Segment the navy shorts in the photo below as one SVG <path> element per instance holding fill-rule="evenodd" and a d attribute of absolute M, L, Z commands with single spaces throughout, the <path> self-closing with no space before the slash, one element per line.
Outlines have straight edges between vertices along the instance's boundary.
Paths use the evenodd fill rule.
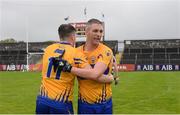
<path fill-rule="evenodd" d="M 38 96 L 36 102 L 36 114 L 72 114 L 74 113 L 73 110 L 72 102 L 60 102 L 54 101 L 44 97 Z"/>
<path fill-rule="evenodd" d="M 110 99 L 106 101 L 101 103 L 95 104 L 90 104 L 86 102 L 84 102 L 80 100 L 78 100 L 78 114 L 112 114 L 112 99 Z"/>

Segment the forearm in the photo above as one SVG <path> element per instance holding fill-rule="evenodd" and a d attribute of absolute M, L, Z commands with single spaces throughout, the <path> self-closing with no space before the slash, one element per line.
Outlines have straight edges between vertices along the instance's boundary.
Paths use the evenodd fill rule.
<path fill-rule="evenodd" d="M 97 81 L 103 83 L 110 83 L 114 81 L 114 78 L 112 74 L 110 75 L 103 75 L 97 78 Z"/>
<path fill-rule="evenodd" d="M 99 73 L 98 73 L 93 69 L 84 69 L 73 67 L 72 66 L 71 73 L 72 73 L 83 78 L 94 80 L 97 80 L 98 76 L 100 76 Z"/>
<path fill-rule="evenodd" d="M 113 72 L 114 70 L 113 74 L 114 72 L 113 76 L 114 75 L 115 86 L 116 85 L 118 84 L 119 77 L 118 72 L 118 68 L 117 64 L 116 59 L 114 59 L 114 63 L 113 64 L 114 68 Z"/>
<path fill-rule="evenodd" d="M 117 65 L 115 65 L 113 70 L 114 72 L 118 72 L 118 68 Z"/>
<path fill-rule="evenodd" d="M 115 56 L 113 56 L 113 69 L 114 67 L 113 71 L 115 72 L 118 72 L 118 68 L 117 63 Z"/>

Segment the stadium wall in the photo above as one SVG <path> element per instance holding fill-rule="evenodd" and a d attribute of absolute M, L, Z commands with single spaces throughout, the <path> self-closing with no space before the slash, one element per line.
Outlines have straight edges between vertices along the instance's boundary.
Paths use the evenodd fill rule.
<path fill-rule="evenodd" d="M 118 70 L 121 71 L 179 71 L 180 69 L 180 65 L 169 65 L 171 64 L 167 65 L 142 65 L 128 64 L 118 64 Z"/>
<path fill-rule="evenodd" d="M 123 71 L 179 71 L 180 69 L 180 65 L 143 65 L 127 64 L 118 64 L 118 69 L 120 72 Z M 23 71 L 27 70 L 27 65 L 21 64 L 23 65 L 16 65 L 12 64 L 10 65 L 0 65 L 0 71 Z M 42 69 L 42 64 L 30 64 L 29 67 L 29 71 L 41 71 Z"/>
<path fill-rule="evenodd" d="M 0 65 L 0 71 L 23 71 L 27 70 L 27 65 L 22 64 L 20 65 L 16 65 L 12 64 L 10 65 Z M 41 71 L 42 69 L 42 64 L 30 64 L 29 67 L 29 71 Z"/>

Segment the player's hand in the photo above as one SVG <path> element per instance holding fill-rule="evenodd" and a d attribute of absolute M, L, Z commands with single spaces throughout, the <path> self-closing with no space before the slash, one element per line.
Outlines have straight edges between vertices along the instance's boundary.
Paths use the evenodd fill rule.
<path fill-rule="evenodd" d="M 114 80 L 114 77 L 111 73 L 108 77 L 111 79 L 111 84 Z"/>
<path fill-rule="evenodd" d="M 117 85 L 119 82 L 119 76 L 114 76 L 115 85 Z"/>
<path fill-rule="evenodd" d="M 72 67 L 71 64 L 68 63 L 68 61 L 61 59 L 60 59 L 58 63 L 58 67 L 64 72 L 71 72 Z"/>
<path fill-rule="evenodd" d="M 113 73 L 115 84 L 116 86 L 119 82 L 119 77 L 117 72 L 113 72 Z"/>

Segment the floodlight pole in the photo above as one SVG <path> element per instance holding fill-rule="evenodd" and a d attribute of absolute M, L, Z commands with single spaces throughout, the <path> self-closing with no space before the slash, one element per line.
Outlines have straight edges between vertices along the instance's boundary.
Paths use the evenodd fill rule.
<path fill-rule="evenodd" d="M 29 62 L 28 57 L 29 59 L 29 54 L 28 43 L 29 41 L 27 40 L 29 40 L 28 36 L 29 38 L 29 34 L 28 30 L 29 32 L 29 27 L 27 26 L 29 26 L 28 22 L 29 24 L 28 17 L 26 17 L 26 54 L 27 58 L 26 63 L 27 64 L 26 67 L 27 71 L 29 71 Z"/>
<path fill-rule="evenodd" d="M 104 42 L 105 40 L 105 18 L 104 13 L 101 13 L 102 18 L 103 30 L 104 30 L 103 39 L 102 41 Z"/>
<path fill-rule="evenodd" d="M 105 41 L 105 22 L 103 20 L 103 26 L 104 32 L 103 37 L 103 41 Z"/>

